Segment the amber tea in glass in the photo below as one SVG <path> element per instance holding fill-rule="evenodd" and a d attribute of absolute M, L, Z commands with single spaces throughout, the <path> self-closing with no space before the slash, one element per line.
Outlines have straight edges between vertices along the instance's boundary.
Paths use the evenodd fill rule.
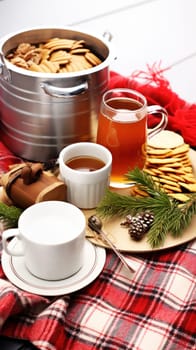
<path fill-rule="evenodd" d="M 136 91 L 128 89 L 114 89 L 108 91 L 103 95 L 98 122 L 97 138 L 97 142 L 110 150 L 112 154 L 112 170 L 110 180 L 110 185 L 114 187 L 124 187 L 128 185 L 128 181 L 126 177 L 127 172 L 136 167 L 143 169 L 146 161 L 146 151 L 147 137 L 152 136 L 164 129 L 167 123 L 167 113 L 161 106 L 153 106 L 147 107 L 147 103 L 145 97 Z M 148 115 L 154 113 L 161 114 L 161 121 L 156 127 L 148 132 L 147 129 L 147 121 Z"/>

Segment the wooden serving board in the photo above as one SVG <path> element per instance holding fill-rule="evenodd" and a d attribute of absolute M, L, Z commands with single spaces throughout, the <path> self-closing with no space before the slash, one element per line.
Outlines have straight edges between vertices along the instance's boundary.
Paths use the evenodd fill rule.
<path fill-rule="evenodd" d="M 192 240 L 196 238 L 196 216 L 194 216 L 191 223 L 187 229 L 182 233 L 181 237 L 175 238 L 168 234 L 163 245 L 158 248 L 152 249 L 150 245 L 147 241 L 147 239 L 145 236 L 141 241 L 137 242 L 131 239 L 127 228 L 123 227 L 120 225 L 123 220 L 123 218 L 116 217 L 111 219 L 103 220 L 103 229 L 109 237 L 119 250 L 126 252 L 144 252 L 157 251 L 170 248 L 187 242 Z M 86 232 L 86 237 L 93 243 L 97 245 L 102 247 L 109 248 L 106 242 L 105 242 L 94 232 L 87 225 Z M 195 175 L 196 173 L 196 152 L 190 149 L 190 155 Z M 95 210 L 83 210 L 84 213 L 87 219 L 91 215 L 95 214 Z M 122 190 L 124 195 L 126 190 Z"/>

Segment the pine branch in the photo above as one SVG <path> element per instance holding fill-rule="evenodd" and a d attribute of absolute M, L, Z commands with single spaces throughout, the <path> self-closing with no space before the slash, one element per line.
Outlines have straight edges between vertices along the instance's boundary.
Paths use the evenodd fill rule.
<path fill-rule="evenodd" d="M 5 204 L 1 202 L 0 203 L 0 220 L 6 228 L 10 227 L 14 227 L 18 225 L 17 224 L 19 217 L 22 212 L 22 209 L 18 208 L 14 206 L 8 206 Z"/>
<path fill-rule="evenodd" d="M 165 240 L 168 230 L 169 223 L 167 219 L 168 217 L 168 209 L 166 208 L 162 208 L 162 210 L 160 210 L 158 215 L 155 215 L 153 224 L 147 234 L 147 240 L 151 247 L 154 248 L 162 246 Z"/>
<path fill-rule="evenodd" d="M 97 208 L 97 214 L 104 218 L 116 216 L 124 217 L 129 214 L 133 215 L 146 210 L 151 211 L 154 215 L 154 221 L 150 229 L 147 234 L 147 239 L 151 247 L 154 248 L 161 246 L 164 242 L 165 238 L 168 233 L 175 237 L 179 237 L 190 223 L 193 217 L 196 213 L 196 194 L 190 195 L 190 200 L 182 205 L 179 201 L 171 197 L 155 183 L 152 177 L 137 168 L 127 174 L 128 179 L 135 182 L 139 188 L 146 191 L 149 195 L 148 197 L 137 197 L 129 195 L 122 195 L 108 190 L 103 199 L 99 204 Z"/>
<path fill-rule="evenodd" d="M 151 209 L 153 206 L 153 202 L 154 202 L 153 198 L 149 197 L 144 197 L 138 198 L 130 196 L 121 195 L 117 193 L 107 190 L 105 195 L 104 197 L 97 207 L 96 212 L 103 218 L 116 216 L 117 215 L 121 217 L 130 214 L 134 215 L 142 209 Z"/>
<path fill-rule="evenodd" d="M 129 181 L 132 181 L 139 185 L 141 189 L 145 191 L 151 196 L 156 197 L 163 193 L 165 193 L 164 192 L 158 184 L 153 180 L 152 176 L 151 176 L 145 172 L 140 170 L 138 167 L 127 173 L 126 176 Z"/>
<path fill-rule="evenodd" d="M 174 218 L 175 219 L 171 219 L 170 222 L 169 230 L 174 237 L 176 237 L 180 236 L 183 232 L 184 229 L 189 226 L 193 217 L 196 213 L 196 194 L 193 194 L 189 201 L 184 204 L 179 206 L 176 208 L 176 212 Z"/>
<path fill-rule="evenodd" d="M 171 207 L 175 202 L 174 200 L 169 198 L 165 192 L 156 192 L 152 189 L 154 197 L 137 197 L 129 195 L 121 195 L 117 193 L 107 190 L 104 197 L 97 207 L 97 212 L 102 218 L 111 217 L 117 215 L 121 217 L 130 214 L 134 215 L 142 210 L 159 211 L 163 207 Z"/>

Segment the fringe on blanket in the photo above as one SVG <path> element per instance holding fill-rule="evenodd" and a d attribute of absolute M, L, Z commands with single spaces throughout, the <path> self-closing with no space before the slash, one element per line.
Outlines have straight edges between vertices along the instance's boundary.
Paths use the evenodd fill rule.
<path fill-rule="evenodd" d="M 156 104 L 160 105 L 166 109 L 168 113 L 168 122 L 167 129 L 179 133 L 184 139 L 185 143 L 189 144 L 192 148 L 196 149 L 196 103 L 192 104 L 187 102 L 178 96 L 171 88 L 169 81 L 165 78 L 163 74 L 165 70 L 160 69 L 160 66 L 153 65 L 152 67 L 147 66 L 147 72 L 143 71 L 134 72 L 133 74 L 127 77 L 123 76 L 116 72 L 112 71 L 110 73 L 110 77 L 109 88 L 125 87 L 127 88 L 134 89 L 142 93 L 147 98 L 148 105 L 152 105 Z M 155 115 L 149 117 L 149 127 L 153 127 L 157 121 Z"/>

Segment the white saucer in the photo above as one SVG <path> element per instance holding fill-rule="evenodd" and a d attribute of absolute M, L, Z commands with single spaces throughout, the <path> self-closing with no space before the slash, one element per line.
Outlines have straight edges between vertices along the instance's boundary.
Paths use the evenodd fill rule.
<path fill-rule="evenodd" d="M 3 251 L 1 261 L 3 270 L 8 279 L 15 285 L 20 288 L 26 291 L 36 294 L 46 296 L 55 296 L 59 295 L 68 294 L 78 290 L 88 285 L 99 275 L 103 268 L 105 263 L 106 255 L 105 249 L 94 245 L 86 240 L 85 244 L 84 255 L 84 264 L 82 268 L 74 275 L 68 278 L 62 280 L 54 281 L 49 281 L 40 279 L 32 275 L 27 269 L 24 263 L 24 257 L 12 257 Z M 14 238 L 9 244 L 16 245 L 17 243 Z"/>

